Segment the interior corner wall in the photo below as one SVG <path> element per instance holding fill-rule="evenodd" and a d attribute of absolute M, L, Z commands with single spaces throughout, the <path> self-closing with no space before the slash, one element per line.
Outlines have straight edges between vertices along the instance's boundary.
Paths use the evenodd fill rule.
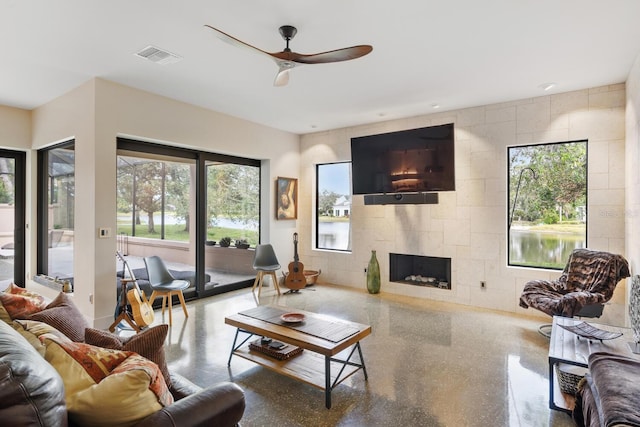
<path fill-rule="evenodd" d="M 625 254 L 624 210 L 625 206 L 625 84 L 618 84 L 577 91 L 365 125 L 305 135 L 301 139 L 301 208 L 301 234 L 312 237 L 315 185 L 315 164 L 350 160 L 350 138 L 367 135 L 448 123 L 455 123 L 456 192 L 439 192 L 439 205 L 408 205 L 364 206 L 363 196 L 353 196 L 351 218 L 353 248 L 351 253 L 313 250 L 313 243 L 302 246 L 300 258 L 305 260 L 305 267 L 322 271 L 322 279 L 331 283 L 365 289 L 365 269 L 372 250 L 376 249 L 381 268 L 383 292 L 426 298 L 531 315 L 543 315 L 535 310 L 524 310 L 517 305 L 525 281 L 533 279 L 553 279 L 559 277 L 559 271 L 507 267 L 506 227 L 507 207 L 507 146 L 588 139 L 588 247 Z M 406 285 L 389 281 L 389 256 L 390 252 L 452 258 L 452 290 Z M 622 307 L 617 310 L 608 308 L 604 314 L 625 320 Z M 481 289 L 479 281 L 486 281 L 486 289 Z"/>
<path fill-rule="evenodd" d="M 275 181 L 278 176 L 297 177 L 299 168 L 299 136 L 209 110 L 100 79 L 96 79 L 96 125 L 95 129 L 96 155 L 104 165 L 94 165 L 100 174 L 96 189 L 97 193 L 106 195 L 104 200 L 97 200 L 96 220 L 100 227 L 107 226 L 116 229 L 116 137 L 121 136 L 144 141 L 260 160 L 262 164 L 261 189 L 262 243 L 269 242 L 274 246 L 279 258 L 285 260 L 293 257 L 293 249 L 290 236 L 297 229 L 298 221 L 275 221 Z M 97 264 L 96 269 L 96 299 L 101 302 L 99 316 L 96 320 L 97 324 L 108 325 L 112 320 L 115 297 L 115 262 Z M 97 250 L 105 253 L 111 262 L 116 249 L 115 239 L 102 239 Z"/>
<path fill-rule="evenodd" d="M 628 237 L 626 244 L 626 251 L 632 275 L 640 274 L 640 247 L 636 240 L 640 235 L 640 107 L 640 53 L 636 59 L 631 69 L 627 80 L 626 89 L 627 98 L 626 105 L 626 142 L 625 146 L 626 166 L 626 185 L 625 232 Z M 629 291 L 631 286 L 627 286 Z"/>
<path fill-rule="evenodd" d="M 31 147 L 31 111 L 27 110 L 0 105 L 0 148 L 19 150 L 29 150 Z"/>
<path fill-rule="evenodd" d="M 299 136 L 100 79 L 92 79 L 81 86 L 33 111 L 30 125 L 32 130 L 30 148 L 34 150 L 73 138 L 76 142 L 76 218 L 74 242 L 74 274 L 75 278 L 74 301 L 90 323 L 99 328 L 106 328 L 111 324 L 116 301 L 115 275 L 116 271 L 115 253 L 117 245 L 115 238 L 98 239 L 98 227 L 110 227 L 116 235 L 116 189 L 117 137 L 122 136 L 135 139 L 261 160 L 264 165 L 261 184 L 263 240 L 267 236 L 282 260 L 293 258 L 291 236 L 298 226 L 298 221 L 276 221 L 275 216 L 275 180 L 279 175 L 297 178 L 299 167 Z M 32 167 L 29 200 L 36 207 L 35 181 L 37 173 L 34 160 Z M 56 296 L 52 290 L 29 280 L 29 286 L 50 297 Z M 37 242 L 33 226 L 29 238 L 34 254 Z M 32 208 L 27 221 L 37 225 L 36 211 Z M 29 260 L 29 270 L 36 272 L 36 260 L 34 255 Z M 0 111 L 0 123 L 5 112 Z"/>
<path fill-rule="evenodd" d="M 48 103 L 33 110 L 32 119 L 32 140 L 33 160 L 30 174 L 32 183 L 29 187 L 29 197 L 32 208 L 28 213 L 28 221 L 32 226 L 28 237 L 31 249 L 28 267 L 33 277 L 37 271 L 36 249 L 37 245 L 37 234 L 36 230 L 37 220 L 37 196 L 36 185 L 37 181 L 36 150 L 61 142 L 75 139 L 75 206 L 76 212 L 74 226 L 74 302 L 90 322 L 95 318 L 96 306 L 93 296 L 96 285 L 94 277 L 96 261 L 95 242 L 95 203 L 96 193 L 94 168 L 95 160 L 94 148 L 95 144 L 95 82 L 90 80 L 72 91 Z M 28 279 L 28 285 L 35 288 L 45 296 L 54 297 L 57 293 Z"/>

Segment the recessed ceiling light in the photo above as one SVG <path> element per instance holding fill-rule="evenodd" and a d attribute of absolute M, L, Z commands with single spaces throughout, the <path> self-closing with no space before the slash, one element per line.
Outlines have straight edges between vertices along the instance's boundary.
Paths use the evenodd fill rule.
<path fill-rule="evenodd" d="M 545 91 L 548 91 L 556 86 L 556 83 L 552 82 L 547 82 L 549 83 L 543 83 L 538 87 Z"/>
<path fill-rule="evenodd" d="M 435 103 L 430 106 L 434 109 L 439 109 L 440 107 L 440 105 L 436 103 Z"/>
<path fill-rule="evenodd" d="M 387 115 L 385 114 L 387 113 L 382 112 L 378 113 L 379 118 L 380 117 L 383 117 Z"/>

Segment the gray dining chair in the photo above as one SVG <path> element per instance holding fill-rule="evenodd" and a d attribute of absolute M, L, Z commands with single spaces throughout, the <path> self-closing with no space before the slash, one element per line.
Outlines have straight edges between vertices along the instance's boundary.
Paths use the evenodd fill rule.
<path fill-rule="evenodd" d="M 165 305 L 168 300 L 169 325 L 172 326 L 172 298 L 175 294 L 181 303 L 185 316 L 188 317 L 188 314 L 184 298 L 183 291 L 190 286 L 190 282 L 186 280 L 175 279 L 165 265 L 161 258 L 157 256 L 152 256 L 144 258 L 150 284 L 152 289 L 152 293 L 149 302 L 152 306 L 157 297 L 162 297 L 162 313 L 164 316 Z"/>
<path fill-rule="evenodd" d="M 257 275 L 252 288 L 252 293 L 258 286 L 258 298 L 259 298 L 265 275 L 271 276 L 273 283 L 278 295 L 280 295 L 280 289 L 276 275 L 276 271 L 280 270 L 281 267 L 271 244 L 260 244 L 256 246 L 253 263 L 253 269 L 257 271 Z"/>

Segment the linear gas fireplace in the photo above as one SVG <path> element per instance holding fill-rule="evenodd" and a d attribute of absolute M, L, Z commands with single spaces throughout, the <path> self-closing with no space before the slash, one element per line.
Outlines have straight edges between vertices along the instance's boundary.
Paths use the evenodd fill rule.
<path fill-rule="evenodd" d="M 419 286 L 425 286 L 446 289 L 451 289 L 451 258 L 432 257 L 428 256 L 411 255 L 390 253 L 389 256 L 390 273 L 389 282 L 396 282 Z"/>

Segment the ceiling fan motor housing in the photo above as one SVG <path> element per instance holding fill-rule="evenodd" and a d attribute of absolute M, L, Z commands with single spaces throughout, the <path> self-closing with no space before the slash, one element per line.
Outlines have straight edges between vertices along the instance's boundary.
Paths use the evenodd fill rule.
<path fill-rule="evenodd" d="M 287 41 L 291 40 L 297 33 L 297 29 L 295 27 L 288 25 L 284 25 L 279 28 L 279 31 L 282 37 Z"/>

